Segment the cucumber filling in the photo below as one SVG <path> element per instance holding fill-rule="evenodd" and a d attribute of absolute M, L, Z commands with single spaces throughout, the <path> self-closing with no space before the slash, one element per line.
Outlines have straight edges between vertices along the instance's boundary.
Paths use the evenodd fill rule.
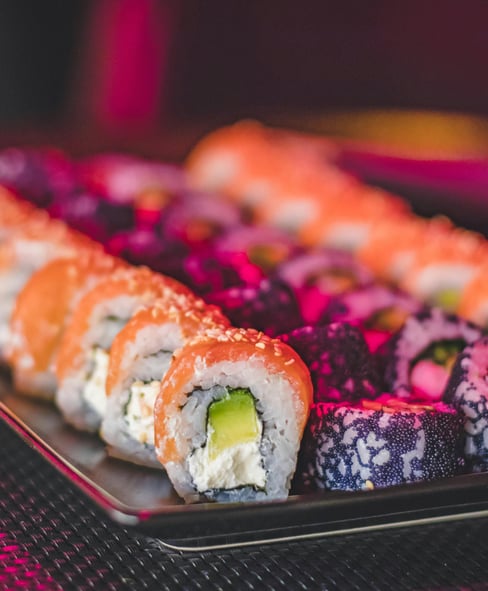
<path fill-rule="evenodd" d="M 458 289 L 452 287 L 450 288 L 446 288 L 435 293 L 433 299 L 433 304 L 444 309 L 448 311 L 454 312 L 457 308 L 460 302 L 461 295 L 462 291 Z"/>
<path fill-rule="evenodd" d="M 189 470 L 195 486 L 200 493 L 212 489 L 231 489 L 244 486 L 252 486 L 256 488 L 264 488 L 266 480 L 260 449 L 260 444 L 263 426 L 257 414 L 254 397 L 247 388 L 228 389 L 223 397 L 212 402 L 208 407 L 206 429 L 206 442 L 204 446 L 195 450 L 189 458 Z"/>
<path fill-rule="evenodd" d="M 408 316 L 408 312 L 396 306 L 390 306 L 379 310 L 372 314 L 364 323 L 365 328 L 370 329 L 384 331 L 394 332 L 399 329 L 405 322 Z"/>

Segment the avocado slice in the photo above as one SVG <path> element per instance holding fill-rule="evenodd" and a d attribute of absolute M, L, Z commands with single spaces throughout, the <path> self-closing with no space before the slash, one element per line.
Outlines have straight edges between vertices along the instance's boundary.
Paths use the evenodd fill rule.
<path fill-rule="evenodd" d="M 448 311 L 455 311 L 459 305 L 461 294 L 459 289 L 451 288 L 447 288 L 437 292 L 434 296 L 433 300 L 433 304 L 442 308 Z"/>
<path fill-rule="evenodd" d="M 450 370 L 458 354 L 463 350 L 467 343 L 462 339 L 446 339 L 444 340 L 434 342 L 421 353 L 412 363 L 412 368 L 419 360 L 429 360 Z"/>
<path fill-rule="evenodd" d="M 257 414 L 254 398 L 249 389 L 245 388 L 227 389 L 227 394 L 222 398 L 211 403 L 208 410 L 207 429 L 207 442 L 209 454 L 212 459 L 216 457 L 225 450 L 240 444 L 249 443 L 259 441 L 261 433 L 261 426 Z"/>

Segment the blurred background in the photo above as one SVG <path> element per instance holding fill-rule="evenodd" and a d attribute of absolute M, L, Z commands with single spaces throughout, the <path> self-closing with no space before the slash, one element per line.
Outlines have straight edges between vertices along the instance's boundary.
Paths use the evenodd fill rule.
<path fill-rule="evenodd" d="M 197 124 L 210 127 L 246 116 L 279 118 L 362 109 L 416 109 L 488 115 L 488 4 L 485 0 L 389 2 L 385 0 L 363 2 L 315 0 L 299 3 L 286 0 L 245 1 L 161 0 L 0 0 L 0 124 L 3 130 L 29 127 L 66 128 L 80 127 L 95 134 L 120 136 L 155 133 L 182 125 Z"/>

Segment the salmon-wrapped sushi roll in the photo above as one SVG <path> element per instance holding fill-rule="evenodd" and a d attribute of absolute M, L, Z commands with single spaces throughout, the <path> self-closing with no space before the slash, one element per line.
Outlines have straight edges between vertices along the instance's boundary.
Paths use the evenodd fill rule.
<path fill-rule="evenodd" d="M 416 251 L 412 264 L 400 284 L 402 288 L 421 300 L 452 312 L 456 311 L 459 305 L 462 293 L 467 285 L 473 278 L 482 264 L 488 258 L 488 248 L 485 239 L 473 232 L 459 229 L 455 229 L 451 233 L 439 235 L 436 240 L 431 237 L 428 241 L 424 241 L 421 248 Z"/>
<path fill-rule="evenodd" d="M 10 330 L 9 325 L 11 313 L 17 296 L 27 281 L 35 271 L 54 258 L 73 256 L 85 249 L 96 249 L 101 253 L 103 248 L 81 234 L 71 230 L 62 222 L 49 219 L 48 216 L 37 215 L 23 222 L 21 230 L 15 232 L 5 241 L 0 246 L 0 300 L 2 304 L 0 308 L 0 356 L 4 356 L 6 347 L 10 338 Z"/>
<path fill-rule="evenodd" d="M 270 186 L 270 172 L 275 168 L 273 155 L 267 150 L 268 143 L 265 137 L 265 128 L 256 121 L 242 121 L 233 125 L 221 128 L 207 135 L 194 147 L 186 162 L 186 168 L 193 185 L 204 190 L 215 190 L 236 198 L 241 201 L 245 196 L 241 193 L 247 188 L 243 186 L 244 179 L 248 179 L 247 196 L 252 202 L 257 198 L 265 198 Z"/>
<path fill-rule="evenodd" d="M 15 194 L 6 188 L 0 185 L 0 245 L 13 234 L 22 230 L 23 225 L 31 218 L 36 216 L 41 217 L 45 215 L 39 210 L 30 204 L 17 198 Z"/>
<path fill-rule="evenodd" d="M 76 256 L 56 259 L 47 263 L 32 275 L 17 297 L 10 322 L 10 340 L 7 350 L 7 358 L 12 370 L 13 379 L 17 391 L 38 397 L 52 399 L 56 390 L 56 380 L 54 370 L 55 357 L 63 334 L 82 295 L 103 279 L 125 264 L 122 260 L 105 255 L 97 250 L 84 250 Z"/>
<path fill-rule="evenodd" d="M 286 498 L 295 469 L 298 450 L 312 400 L 312 384 L 308 369 L 295 351 L 285 344 L 252 329 L 229 329 L 225 331 L 212 331 L 199 341 L 188 344 L 177 352 L 162 382 L 161 390 L 155 405 L 155 428 L 156 452 L 179 495 L 190 503 L 202 497 L 220 501 L 269 500 Z"/>
<path fill-rule="evenodd" d="M 184 345 L 187 341 L 212 328 L 229 326 L 229 322 L 217 307 L 206 305 L 201 299 L 182 295 L 169 301 L 159 299 L 155 304 L 139 309 L 115 338 L 111 347 L 106 386 L 107 398 L 107 408 L 101 430 L 101 436 L 109 445 L 109 451 L 112 455 L 138 463 L 161 468 L 161 464 L 157 459 L 154 446 L 154 403 L 160 388 L 160 383 L 170 364 L 174 351 Z"/>
<path fill-rule="evenodd" d="M 484 328 L 488 328 L 488 258 L 480 266 L 472 278 L 467 284 L 461 295 L 457 312 L 460 316 Z"/>
<path fill-rule="evenodd" d="M 293 184 L 292 193 L 298 198 L 302 198 L 306 191 L 301 183 L 309 176 L 316 176 L 319 172 L 334 171 L 334 176 L 347 177 L 331 164 L 331 160 L 335 154 L 335 147 L 325 139 L 266 127 L 255 121 L 242 121 L 233 125 L 219 129 L 203 138 L 192 151 L 186 163 L 191 181 L 199 188 L 223 192 L 252 210 L 257 210 L 274 196 L 289 192 L 288 187 Z M 298 176 L 301 182 L 297 185 L 296 180 Z"/>
<path fill-rule="evenodd" d="M 374 234 L 376 226 L 386 218 L 393 220 L 401 218 L 405 222 L 409 220 L 409 209 L 406 203 L 399 198 L 378 189 L 357 184 L 338 199 L 324 201 L 321 212 L 308 224 L 304 225 L 299 233 L 299 237 L 305 244 L 313 246 L 317 245 L 334 247 L 355 252 L 368 240 L 370 235 Z"/>
<path fill-rule="evenodd" d="M 412 216 L 408 218 L 402 217 L 390 219 L 389 217 L 375 224 L 374 232 L 369 233 L 365 241 L 356 252 L 358 259 L 372 271 L 378 278 L 395 283 L 400 282 L 408 272 L 417 251 L 425 240 L 432 241 L 437 241 L 439 236 L 446 237 L 453 229 L 453 224 L 446 218 L 440 217 L 427 220 L 417 216 Z"/>
<path fill-rule="evenodd" d="M 181 294 L 190 294 L 189 290 L 184 286 L 175 280 L 152 272 L 146 268 L 126 268 L 101 281 L 80 300 L 61 341 L 56 363 L 56 375 L 58 382 L 58 388 L 55 399 L 58 406 L 68 422 L 81 430 L 95 431 L 99 430 L 106 406 L 106 395 L 105 386 L 111 345 L 114 338 L 140 306 L 149 304 L 160 298 L 168 300 Z"/>

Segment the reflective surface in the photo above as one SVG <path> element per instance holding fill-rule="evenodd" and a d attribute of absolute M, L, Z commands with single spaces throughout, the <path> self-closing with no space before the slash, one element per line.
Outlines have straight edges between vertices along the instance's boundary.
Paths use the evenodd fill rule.
<path fill-rule="evenodd" d="M 109 457 L 102 442 L 95 436 L 78 432 L 66 425 L 57 410 L 51 405 L 17 395 L 11 389 L 6 379 L 0 382 L 0 416 L 32 446 L 115 521 L 161 540 L 164 545 L 189 550 L 308 538 L 465 518 L 476 518 L 488 513 L 488 474 L 466 475 L 440 481 L 401 486 L 388 489 L 354 493 L 333 492 L 307 496 L 292 496 L 285 502 L 230 504 L 205 503 L 185 506 L 177 496 L 163 471 L 144 468 Z"/>

